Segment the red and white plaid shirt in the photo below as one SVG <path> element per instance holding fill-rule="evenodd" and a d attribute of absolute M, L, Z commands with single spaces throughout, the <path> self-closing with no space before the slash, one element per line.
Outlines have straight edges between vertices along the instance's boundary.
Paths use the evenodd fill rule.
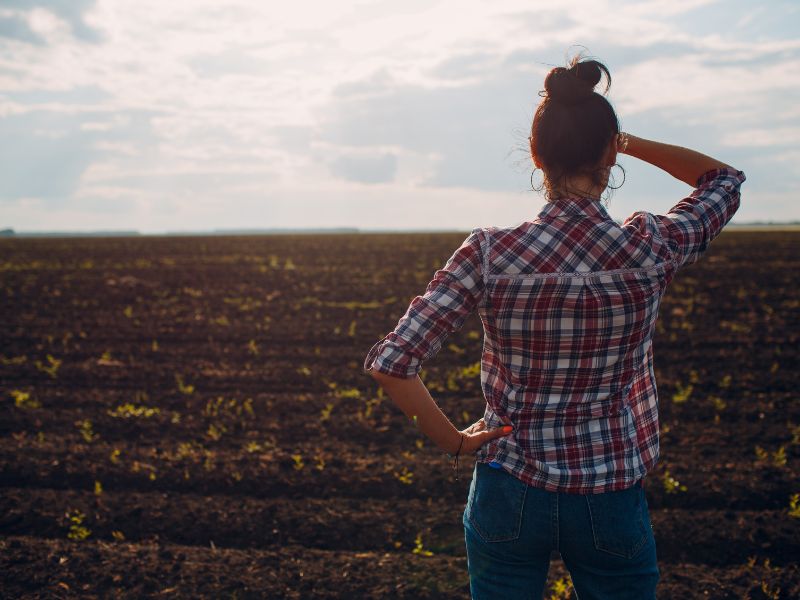
<path fill-rule="evenodd" d="M 469 314 L 476 309 L 485 327 L 480 379 L 486 401 L 485 420 L 489 429 L 511 423 L 514 432 L 482 446 L 476 454 L 478 461 L 495 463 L 529 485 L 553 491 L 595 493 L 628 488 L 656 464 L 659 453 L 658 399 L 653 366 L 652 341 L 659 305 L 666 288 L 678 268 L 697 259 L 738 209 L 744 173 L 731 169 L 713 169 L 699 179 L 695 190 L 663 216 L 637 211 L 619 226 L 596 200 L 573 198 L 546 204 L 535 220 L 504 228 L 476 228 L 436 274 L 423 295 L 415 297 L 394 330 L 370 349 L 363 367 L 401 378 L 415 377 L 424 362 L 438 352 L 447 336 L 461 328 Z"/>

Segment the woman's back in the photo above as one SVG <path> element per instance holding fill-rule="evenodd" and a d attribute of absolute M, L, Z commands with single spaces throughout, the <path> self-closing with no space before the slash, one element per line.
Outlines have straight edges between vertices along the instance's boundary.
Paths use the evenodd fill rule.
<path fill-rule="evenodd" d="M 628 488 L 655 465 L 659 449 L 658 403 L 651 344 L 660 301 L 669 282 L 680 265 L 695 261 L 736 211 L 743 174 L 731 169 L 717 169 L 702 176 L 695 191 L 662 217 L 639 211 L 619 226 L 597 201 L 577 197 L 547 204 L 535 220 L 506 228 L 476 228 L 432 280 L 423 296 L 416 297 L 388 342 L 370 352 L 367 362 L 377 358 L 382 369 L 415 372 L 422 362 L 437 353 L 445 336 L 462 325 L 467 315 L 476 309 L 482 320 L 485 334 L 480 376 L 487 405 L 484 418 L 489 428 L 512 424 L 514 434 L 494 440 L 477 450 L 477 460 L 501 466 L 526 483 L 553 491 L 591 493 Z M 403 361 L 417 356 L 413 365 Z"/>

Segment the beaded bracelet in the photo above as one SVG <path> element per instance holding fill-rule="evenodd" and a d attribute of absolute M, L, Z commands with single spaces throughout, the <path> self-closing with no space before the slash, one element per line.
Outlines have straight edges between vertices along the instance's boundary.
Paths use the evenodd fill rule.
<path fill-rule="evenodd" d="M 455 481 L 459 481 L 459 457 L 463 444 L 465 438 L 464 434 L 460 432 L 461 440 L 457 451 L 454 457 L 453 465 L 453 469 L 455 474 Z"/>

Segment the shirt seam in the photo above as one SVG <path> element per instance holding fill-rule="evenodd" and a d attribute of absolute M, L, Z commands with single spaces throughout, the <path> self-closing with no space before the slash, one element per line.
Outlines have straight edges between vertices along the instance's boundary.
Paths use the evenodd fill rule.
<path fill-rule="evenodd" d="M 599 277 L 611 275 L 647 273 L 654 271 L 664 270 L 669 266 L 674 264 L 674 259 L 662 262 L 652 266 L 644 267 L 619 269 L 599 271 L 579 272 L 557 272 L 541 273 L 519 274 L 502 274 L 486 275 L 487 279 L 493 280 L 502 279 L 536 279 L 558 277 L 585 278 Z"/>

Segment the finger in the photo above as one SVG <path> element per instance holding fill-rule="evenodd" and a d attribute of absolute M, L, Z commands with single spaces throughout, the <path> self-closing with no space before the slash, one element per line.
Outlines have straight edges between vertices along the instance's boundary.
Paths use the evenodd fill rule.
<path fill-rule="evenodd" d="M 492 440 L 501 437 L 509 435 L 513 431 L 513 427 L 509 426 L 503 426 L 505 427 L 496 428 L 492 430 L 484 431 L 470 435 L 466 438 L 463 451 L 466 452 L 475 452 L 482 446 Z"/>
<path fill-rule="evenodd" d="M 506 436 L 513 432 L 513 427 L 509 425 L 497 428 L 483 432 L 479 435 L 487 442 L 494 439 Z"/>
<path fill-rule="evenodd" d="M 494 439 L 495 439 L 509 435 L 514 429 L 510 426 L 506 426 L 486 431 L 483 431 L 475 434 L 471 437 L 471 441 L 478 447 L 483 445 Z"/>
<path fill-rule="evenodd" d="M 468 434 L 473 435 L 482 431 L 485 430 L 486 426 L 484 420 L 480 419 L 462 431 Z"/>

